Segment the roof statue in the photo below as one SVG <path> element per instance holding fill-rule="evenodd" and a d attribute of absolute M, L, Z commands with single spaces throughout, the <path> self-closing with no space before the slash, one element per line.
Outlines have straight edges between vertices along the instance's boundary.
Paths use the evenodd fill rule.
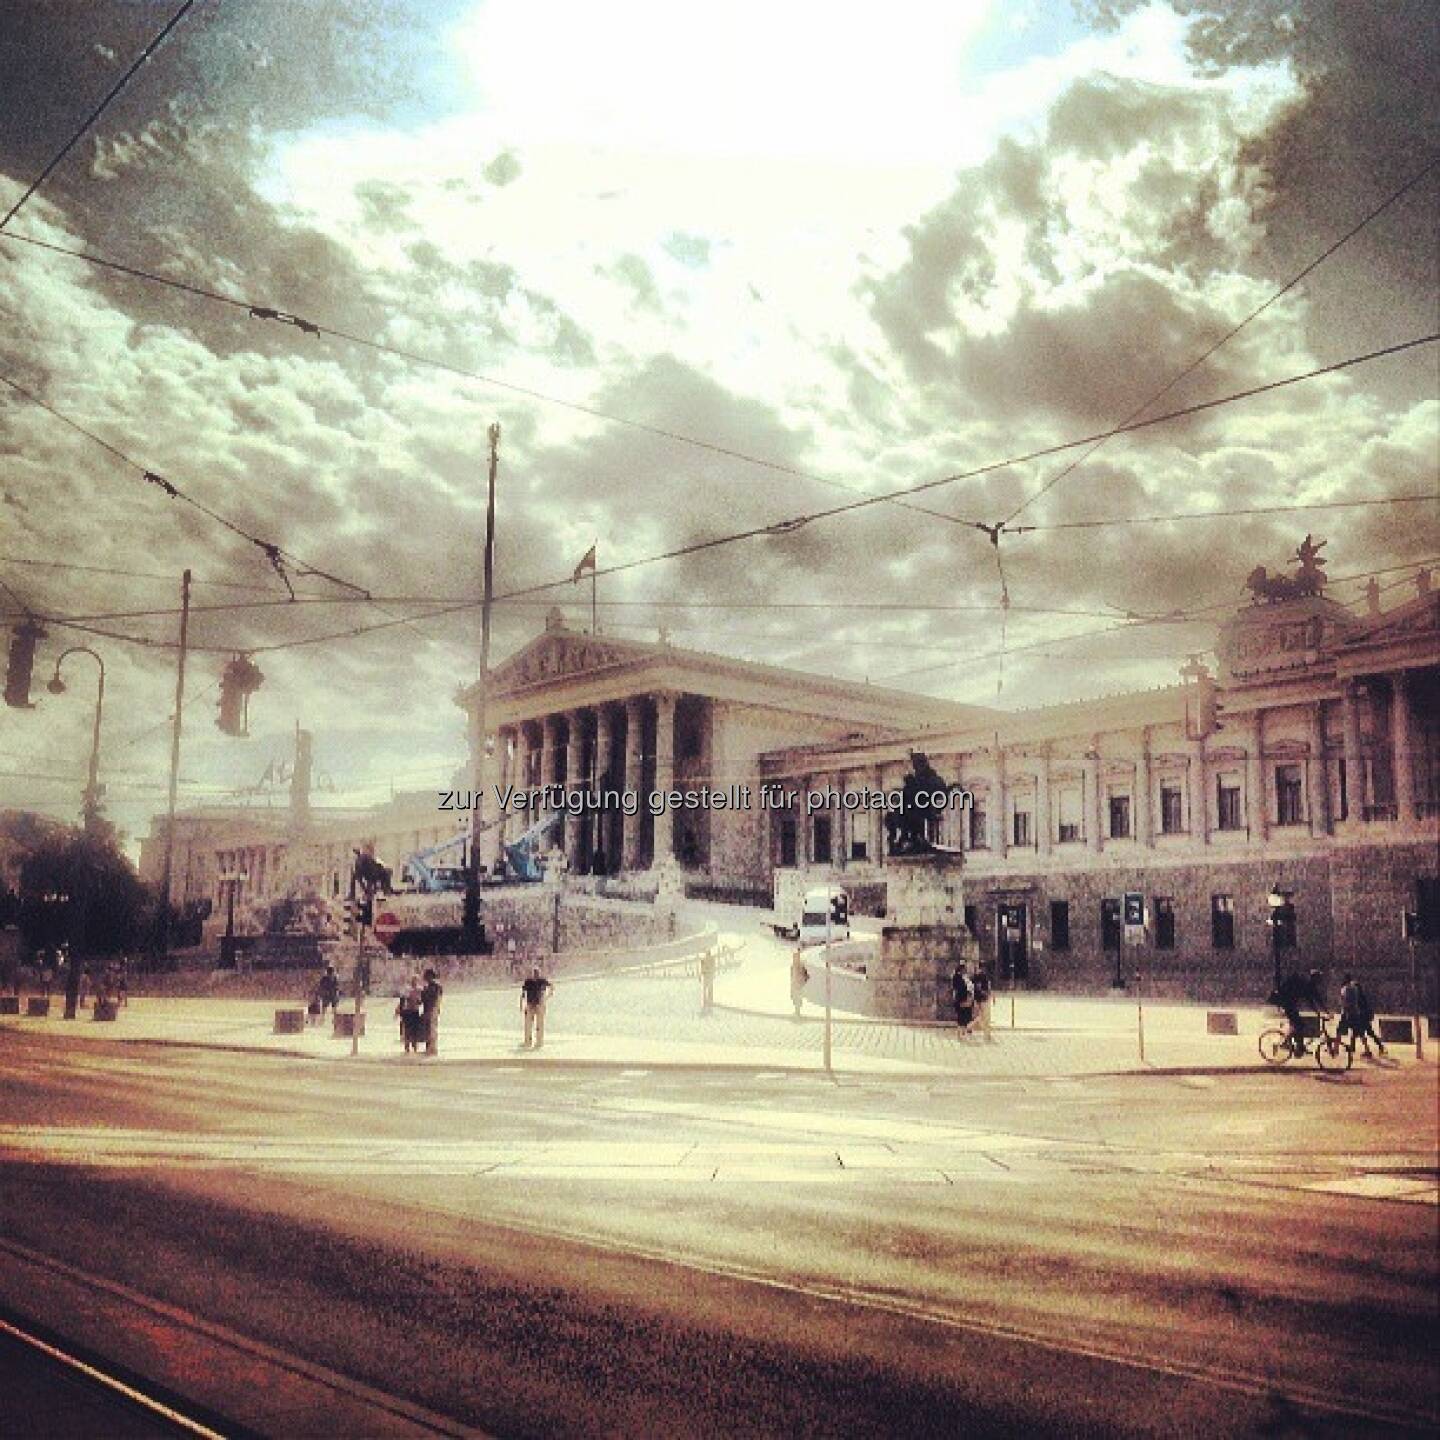
<path fill-rule="evenodd" d="M 1323 573 L 1326 561 L 1320 554 L 1328 542 L 1323 540 L 1316 542 L 1308 533 L 1297 549 L 1293 558 L 1299 567 L 1294 575 L 1279 573 L 1271 576 L 1263 566 L 1256 567 L 1247 578 L 1246 585 L 1251 592 L 1255 604 L 1280 602 L 1320 596 L 1329 578 Z"/>

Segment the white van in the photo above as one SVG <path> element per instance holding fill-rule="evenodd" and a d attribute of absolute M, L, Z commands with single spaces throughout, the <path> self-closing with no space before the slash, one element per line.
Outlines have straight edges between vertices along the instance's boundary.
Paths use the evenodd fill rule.
<path fill-rule="evenodd" d="M 835 941 L 848 940 L 850 936 L 848 894 L 842 887 L 833 886 L 805 891 L 798 933 L 799 942 L 802 946 L 821 945 L 828 940 Z"/>

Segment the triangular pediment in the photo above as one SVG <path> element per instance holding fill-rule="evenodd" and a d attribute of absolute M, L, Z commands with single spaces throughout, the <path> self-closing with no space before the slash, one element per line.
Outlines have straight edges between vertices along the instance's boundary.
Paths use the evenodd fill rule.
<path fill-rule="evenodd" d="M 607 669 L 639 658 L 635 650 L 621 643 L 566 631 L 551 631 L 542 635 L 497 667 L 492 673 L 493 693 L 505 694 L 564 677 Z"/>

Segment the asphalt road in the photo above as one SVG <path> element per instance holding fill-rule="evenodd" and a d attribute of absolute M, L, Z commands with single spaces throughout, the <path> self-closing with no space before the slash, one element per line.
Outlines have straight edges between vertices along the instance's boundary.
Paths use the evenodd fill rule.
<path fill-rule="evenodd" d="M 1431 1430 L 1440 1419 L 1436 1370 L 1435 1071 L 1368 1071 L 1335 1083 L 1311 1069 L 1211 1077 L 832 1083 L 807 1075 L 465 1067 L 396 1069 L 7 1036 L 0 1052 L 0 1204 L 4 1239 L 269 1347 L 464 1425 L 499 1435 L 1374 1434 Z M 258 1415 L 235 1384 L 225 1414 L 265 1431 Z M 340 1433 L 319 1413 L 274 1433 Z M 256 1396 L 268 1384 L 252 1355 Z"/>

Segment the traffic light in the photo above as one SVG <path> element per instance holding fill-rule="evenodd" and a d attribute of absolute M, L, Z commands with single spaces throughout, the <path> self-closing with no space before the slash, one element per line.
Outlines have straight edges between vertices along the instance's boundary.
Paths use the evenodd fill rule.
<path fill-rule="evenodd" d="M 248 736 L 248 703 L 250 695 L 260 688 L 264 678 L 258 667 L 247 656 L 237 655 L 228 662 L 221 678 L 221 691 L 217 724 L 224 733 L 239 737 Z"/>
<path fill-rule="evenodd" d="M 1145 924 L 1145 909 L 1143 892 L 1126 892 L 1124 896 L 1123 913 L 1123 923 L 1128 927 L 1144 928 Z"/>
<path fill-rule="evenodd" d="M 5 687 L 5 701 L 11 708 L 34 708 L 30 695 L 35 651 L 38 643 L 47 634 L 35 620 L 28 618 L 13 629 L 9 648 Z"/>

